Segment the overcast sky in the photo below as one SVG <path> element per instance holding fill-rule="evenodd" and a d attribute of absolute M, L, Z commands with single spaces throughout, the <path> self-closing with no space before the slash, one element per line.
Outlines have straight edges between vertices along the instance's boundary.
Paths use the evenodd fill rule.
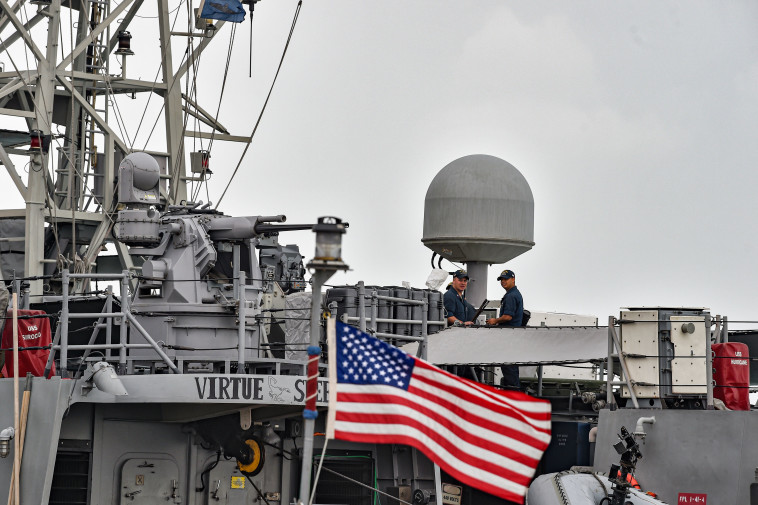
<path fill-rule="evenodd" d="M 232 215 L 287 214 L 289 222 L 312 222 L 320 215 L 336 215 L 350 222 L 342 253 L 352 271 L 334 276 L 331 282 L 395 285 L 405 281 L 422 288 L 430 270 L 431 251 L 421 244 L 425 190 L 438 171 L 455 159 L 470 154 L 492 154 L 514 164 L 529 182 L 535 199 L 535 248 L 506 264 L 490 267 L 489 298 L 500 298 L 503 292 L 495 278 L 505 266 L 514 270 L 528 309 L 598 315 L 602 324 L 624 306 L 702 306 L 734 319 L 758 319 L 757 273 L 758 153 L 758 6 L 755 2 L 657 1 L 399 1 L 366 2 L 305 0 L 276 88 L 251 147 L 220 209 Z M 264 0 L 257 5 L 253 25 L 253 77 L 248 78 L 248 21 L 238 26 L 219 119 L 235 135 L 249 135 L 276 69 L 297 3 L 293 0 Z M 198 98 L 207 111 L 217 107 L 230 31 L 221 30 L 215 48 L 201 59 Z M 216 141 L 213 146 L 209 199 L 216 203 L 242 151 L 241 145 Z M 158 44 L 146 30 L 132 30 L 135 55 L 129 62 L 129 77 L 152 79 L 158 67 L 149 61 Z M 282 243 L 297 242 L 307 258 L 314 254 L 311 232 L 282 234 Z M 134 133 L 140 116 L 123 108 Z M 135 145 L 144 144 L 148 129 L 143 125 Z"/>

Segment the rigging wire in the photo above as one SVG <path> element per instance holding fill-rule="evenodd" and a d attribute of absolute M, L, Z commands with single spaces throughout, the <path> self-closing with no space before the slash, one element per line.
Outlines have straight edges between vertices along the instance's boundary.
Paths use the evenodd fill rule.
<path fill-rule="evenodd" d="M 323 465 L 324 460 L 329 439 L 325 437 L 320 458 L 318 464 L 318 468 L 312 484 L 312 488 L 310 492 L 310 496 L 309 500 L 308 505 L 312 505 L 315 493 Z"/>
<path fill-rule="evenodd" d="M 236 24 L 234 24 L 231 29 L 228 49 L 221 89 L 219 96 L 217 108 L 214 118 L 214 123 L 218 125 L 218 119 L 227 81 L 233 48 L 233 44 L 236 34 Z M 210 140 L 208 146 L 209 154 L 212 149 L 217 129 L 217 126 L 213 126 Z M 201 181 L 193 193 L 192 200 L 195 201 L 203 185 Z M 206 192 L 208 196 L 208 200 L 210 200 L 208 189 L 206 183 Z"/>
<path fill-rule="evenodd" d="M 229 46 L 227 51 L 227 55 L 223 79 L 216 112 L 214 119 L 214 123 L 218 123 L 218 118 L 225 89 L 229 70 L 234 40 L 236 33 L 236 22 L 232 28 L 230 35 Z M 208 147 L 209 152 L 212 148 L 216 131 L 215 126 L 212 132 L 210 141 Z"/>
<path fill-rule="evenodd" d="M 133 16 L 142 19 L 158 19 L 159 16 L 142 16 L 135 14 Z M 173 9 L 169 11 L 169 15 L 173 13 L 177 10 L 184 4 L 186 0 L 181 0 L 183 1 L 180 1 L 176 8 Z"/>
<path fill-rule="evenodd" d="M 135 138 L 133 142 L 130 146 L 130 150 L 133 150 L 134 143 L 136 143 L 136 139 L 142 126 L 142 124 L 146 114 L 157 83 L 158 77 L 162 68 L 162 61 L 158 67 L 156 74 L 153 80 L 153 84 L 148 95 L 148 99 L 135 133 Z M 163 107 L 158 111 L 158 116 L 148 137 L 142 150 L 147 150 L 147 145 L 160 117 Z M 173 32 L 179 15 L 178 8 L 171 12 L 177 11 L 172 23 L 171 30 Z M 166 92 L 167 94 L 173 87 L 174 79 L 171 86 Z M 185 51 L 185 58 L 187 54 Z M 182 63 L 185 62 L 183 58 Z"/>
<path fill-rule="evenodd" d="M 289 34 L 276 72 L 267 96 L 262 107 L 255 125 L 242 153 L 236 167 L 219 199 L 214 208 L 218 209 L 219 204 L 220 204 L 238 171 L 244 158 L 248 151 L 266 108 L 277 80 L 279 74 L 293 34 L 299 15 L 302 5 L 302 0 L 299 0 L 296 9 Z"/>

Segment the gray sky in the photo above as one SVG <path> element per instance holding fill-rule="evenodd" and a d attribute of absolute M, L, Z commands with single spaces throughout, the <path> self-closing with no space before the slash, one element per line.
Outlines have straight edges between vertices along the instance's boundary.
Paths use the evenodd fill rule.
<path fill-rule="evenodd" d="M 320 215 L 336 215 L 350 222 L 342 255 L 353 271 L 333 277 L 332 283 L 400 284 L 404 280 L 422 288 L 430 269 L 431 252 L 421 244 L 424 196 L 437 171 L 458 157 L 479 153 L 495 155 L 515 165 L 529 182 L 535 199 L 535 248 L 510 262 L 528 309 L 593 314 L 603 322 L 623 306 L 704 306 L 733 319 L 756 319 L 758 235 L 755 230 L 758 148 L 758 6 L 755 2 L 655 1 L 617 2 L 593 1 L 310 1 L 306 0 L 280 77 L 251 148 L 220 209 L 231 215 L 287 214 L 289 222 L 310 222 Z M 249 135 L 269 87 L 295 10 L 295 0 L 263 0 L 256 8 L 253 30 L 253 78 L 248 78 L 248 21 L 239 25 L 220 120 L 236 135 Z M 213 52 L 202 59 L 198 95 L 206 110 L 216 110 L 229 32 L 223 30 Z M 209 198 L 216 203 L 243 149 L 239 144 L 214 143 Z M 153 78 L 156 68 L 148 59 L 157 46 L 144 30 L 132 30 L 135 53 L 129 77 Z M 283 234 L 282 243 L 298 242 L 307 257 L 314 251 L 311 232 Z M 503 296 L 495 275 L 506 266 L 492 265 L 489 298 Z M 122 109 L 135 131 L 139 116 Z M 135 145 L 144 144 L 148 128 L 143 127 Z M 130 108 L 142 110 L 139 99 Z"/>

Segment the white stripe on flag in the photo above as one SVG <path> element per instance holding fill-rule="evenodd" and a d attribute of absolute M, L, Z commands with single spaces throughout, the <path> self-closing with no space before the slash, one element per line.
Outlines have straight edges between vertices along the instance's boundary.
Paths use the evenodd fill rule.
<path fill-rule="evenodd" d="M 541 428 L 544 430 L 550 430 L 551 425 L 549 420 L 536 420 L 523 416 L 520 419 L 500 414 L 489 409 L 486 406 L 466 400 L 459 396 L 424 382 L 414 383 L 414 377 L 412 376 L 410 384 L 414 387 L 421 389 L 439 398 L 455 404 L 477 416 L 486 418 L 505 427 L 529 433 L 537 439 L 544 441 L 549 443 L 550 435 L 534 428 Z M 511 411 L 516 409 L 501 405 L 500 408 L 507 408 Z M 462 387 L 461 391 L 471 391 Z M 412 375 L 416 375 L 415 369 Z M 434 400 L 425 400 L 431 402 Z"/>
<path fill-rule="evenodd" d="M 458 378 L 449 376 L 441 371 L 427 369 L 423 367 L 416 366 L 413 373 L 435 381 L 445 385 L 450 386 L 462 391 L 466 391 L 479 397 L 486 401 L 528 413 L 541 414 L 550 411 L 549 403 L 541 401 L 523 401 L 498 395 L 486 390 L 476 383 L 464 383 Z M 550 427 L 549 421 L 546 428 Z"/>
<path fill-rule="evenodd" d="M 431 432 L 437 433 L 441 436 L 452 441 L 464 451 L 476 457 L 496 464 L 512 470 L 523 475 L 531 476 L 534 468 L 487 449 L 482 445 L 478 445 L 460 438 L 459 433 L 443 425 L 433 418 L 422 414 L 414 408 L 400 405 L 353 403 L 342 402 L 338 411 L 349 413 L 382 414 L 391 414 L 403 416 L 417 421 L 427 426 Z M 534 460 L 539 461 L 542 451 L 509 437 L 488 430 L 459 418 L 451 416 L 451 421 L 461 425 L 456 427 L 462 432 L 474 433 L 476 436 L 484 438 L 522 454 Z M 380 426 L 378 423 L 364 423 L 370 426 Z M 410 425 L 408 429 L 417 430 Z M 484 439 L 482 443 L 487 443 Z"/>
<path fill-rule="evenodd" d="M 450 419 L 461 431 L 475 434 L 480 437 L 510 448 L 538 461 L 541 457 L 542 451 L 521 441 L 493 431 L 481 426 L 474 421 L 459 416 L 447 410 L 443 410 L 428 400 L 390 386 L 358 386 L 343 384 L 338 384 L 337 393 L 373 394 L 388 396 L 401 396 L 418 405 L 434 410 L 441 416 Z M 340 401 L 339 412 L 365 413 L 369 414 L 396 413 L 414 419 L 419 419 L 423 414 L 412 407 L 391 403 L 369 403 Z M 429 422 L 440 426 L 432 431 L 448 431 L 431 417 L 424 416 Z M 490 421 L 496 422 L 494 414 L 481 416 Z M 540 435 L 545 436 L 544 433 L 533 434 L 536 439 Z M 523 429 L 513 428 L 523 434 Z M 489 455 L 483 458 L 488 459 Z"/>
<path fill-rule="evenodd" d="M 402 424 L 371 424 L 336 421 L 336 428 L 337 432 L 343 432 L 367 434 L 400 435 L 406 435 L 418 440 L 441 460 L 450 462 L 458 470 L 473 478 L 522 496 L 526 493 L 526 487 L 516 483 L 499 475 L 485 471 L 478 467 L 469 464 L 459 459 L 456 454 L 451 453 L 421 431 Z M 529 469 L 528 477 L 534 473 L 534 469 Z"/>

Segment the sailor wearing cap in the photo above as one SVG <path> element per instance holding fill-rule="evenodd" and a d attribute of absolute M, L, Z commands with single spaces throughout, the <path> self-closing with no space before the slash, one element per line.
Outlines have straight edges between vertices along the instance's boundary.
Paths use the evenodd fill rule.
<path fill-rule="evenodd" d="M 497 325 L 514 327 L 518 327 L 522 326 L 524 310 L 523 298 L 515 283 L 515 273 L 511 270 L 505 269 L 501 273 L 497 278 L 506 292 L 501 301 L 500 315 L 496 318 L 491 318 L 486 321 L 488 325 Z M 501 370 L 503 374 L 502 385 L 507 386 L 520 387 L 519 373 L 519 369 L 517 365 L 502 365 Z"/>
<path fill-rule="evenodd" d="M 448 325 L 459 324 L 472 325 L 471 321 L 476 312 L 474 307 L 466 301 L 464 292 L 468 284 L 469 277 L 465 270 L 458 270 L 453 273 L 452 288 L 447 290 L 443 297 L 444 304 Z"/>
<path fill-rule="evenodd" d="M 522 296 L 515 284 L 515 273 L 511 270 L 505 270 L 502 271 L 498 278 L 502 287 L 506 290 L 506 294 L 502 298 L 501 303 L 500 314 L 498 318 L 491 318 L 486 321 L 488 325 L 498 325 L 518 327 L 522 325 L 524 307 Z"/>

